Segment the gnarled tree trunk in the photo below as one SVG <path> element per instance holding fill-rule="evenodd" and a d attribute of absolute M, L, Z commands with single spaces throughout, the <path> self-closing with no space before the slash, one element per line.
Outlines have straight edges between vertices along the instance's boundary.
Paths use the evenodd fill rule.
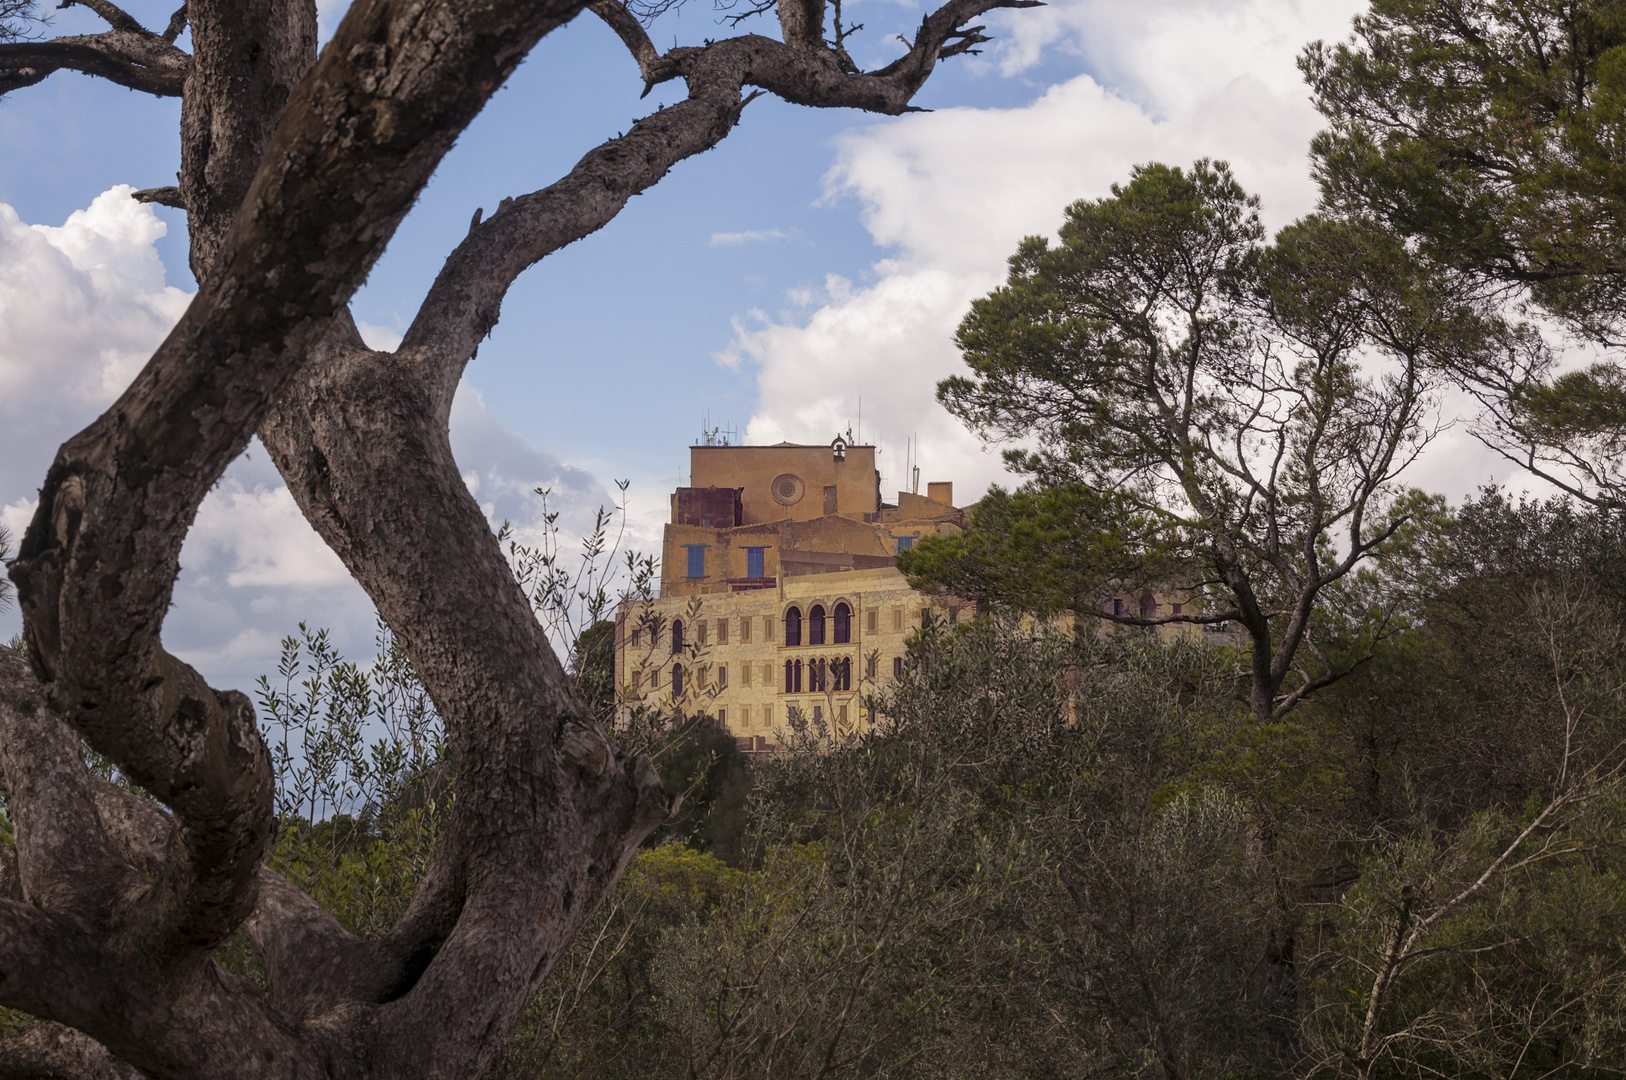
<path fill-rule="evenodd" d="M 619 753 L 567 679 L 451 457 L 447 419 L 458 378 L 518 274 L 545 255 L 598 229 L 676 163 L 721 141 L 759 91 L 804 104 L 902 113 L 937 62 L 986 40 L 968 22 L 990 8 L 1032 6 L 1035 0 L 954 0 L 925 19 L 908 53 L 882 71 L 853 74 L 822 40 L 822 5 L 786 0 L 783 41 L 750 35 L 657 53 L 636 16 L 618 0 L 589 5 L 627 44 L 647 86 L 682 78 L 689 95 L 592 151 L 557 183 L 504 203 L 454 250 L 398 350 L 384 354 L 364 347 L 345 306 L 452 142 L 538 39 L 587 8 L 580 0 L 357 0 L 318 59 L 312 0 L 190 0 L 159 34 L 105 0 L 79 0 L 109 22 L 106 34 L 0 45 L 0 94 L 70 69 L 183 100 L 180 183 L 137 195 L 187 210 L 198 296 L 134 383 L 102 417 L 62 447 L 42 487 L 39 508 L 10 570 L 24 615 L 27 656 L 0 648 L 0 765 L 17 836 L 14 862 L 0 878 L 0 1002 L 47 1022 L 0 1048 L 0 1076 L 225 1078 L 472 1077 L 479 1073 L 637 845 L 672 809 L 648 760 Z M 273 832 L 271 763 L 244 695 L 217 691 L 160 646 L 183 539 L 205 493 L 258 432 L 306 516 L 365 589 L 413 661 L 445 722 L 460 788 L 447 833 L 407 912 L 383 938 L 360 941 L 261 861 Z M 210 952 L 240 926 L 265 958 L 270 997 L 216 965 Z M 155 804 L 98 780 L 84 767 L 82 739 L 153 795 Z M 189 19 L 194 52 L 174 45 Z"/>

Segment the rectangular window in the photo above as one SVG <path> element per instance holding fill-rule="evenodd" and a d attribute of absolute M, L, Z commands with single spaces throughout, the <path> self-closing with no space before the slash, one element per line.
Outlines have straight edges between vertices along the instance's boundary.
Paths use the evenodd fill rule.
<path fill-rule="evenodd" d="M 718 667 L 718 678 L 717 680 L 719 688 L 726 688 L 728 684 L 728 669 L 726 665 Z"/>
<path fill-rule="evenodd" d="M 729 622 L 726 618 L 717 620 L 718 642 L 719 646 L 728 644 L 729 636 Z"/>
<path fill-rule="evenodd" d="M 764 630 L 764 637 L 765 641 L 773 641 L 776 631 L 776 619 L 772 616 L 763 616 Z"/>
<path fill-rule="evenodd" d="M 704 646 L 708 644 L 708 623 L 704 621 L 698 621 L 697 626 L 697 637 L 699 645 Z"/>
<path fill-rule="evenodd" d="M 765 662 L 762 666 L 762 677 L 761 681 L 763 686 L 771 686 L 773 682 L 773 665 Z"/>
<path fill-rule="evenodd" d="M 1113 614 L 1120 617 L 1123 613 L 1124 605 L 1124 601 L 1120 598 L 1115 598 L 1113 601 Z"/>
<path fill-rule="evenodd" d="M 765 561 L 764 557 L 765 547 L 747 547 L 747 571 L 746 576 L 750 578 L 765 578 Z"/>
<path fill-rule="evenodd" d="M 726 710 L 720 708 L 717 712 L 717 721 L 718 725 L 726 728 Z"/>
<path fill-rule="evenodd" d="M 903 537 L 897 537 L 897 550 L 901 552 L 912 549 L 915 537 L 911 536 L 905 536 Z"/>
<path fill-rule="evenodd" d="M 894 610 L 893 615 L 893 632 L 901 632 L 903 628 L 904 614 L 903 609 L 899 608 Z"/>
<path fill-rule="evenodd" d="M 699 665 L 697 669 L 697 685 L 703 690 L 707 685 L 707 667 L 704 665 Z"/>
<path fill-rule="evenodd" d="M 632 688 L 635 693 L 640 691 L 643 677 L 643 672 L 639 670 L 633 672 L 632 683 Z"/>
<path fill-rule="evenodd" d="M 639 647 L 641 638 L 641 628 L 636 628 L 632 631 L 631 642 L 632 646 L 635 648 Z"/>
<path fill-rule="evenodd" d="M 761 713 L 760 726 L 765 729 L 770 728 L 772 724 L 772 705 L 766 705 L 762 707 Z"/>
<path fill-rule="evenodd" d="M 871 633 L 877 632 L 878 612 L 874 610 L 871 610 L 866 613 L 866 622 L 865 626 L 866 632 Z"/>
<path fill-rule="evenodd" d="M 895 657 L 893 661 L 893 678 L 902 680 L 903 675 L 903 657 Z"/>
<path fill-rule="evenodd" d="M 749 643 L 752 639 L 752 620 L 748 617 L 740 619 L 740 640 L 744 643 Z"/>
<path fill-rule="evenodd" d="M 1183 603 L 1174 603 L 1172 606 L 1172 614 L 1177 615 L 1181 615 L 1183 612 Z"/>
<path fill-rule="evenodd" d="M 705 577 L 704 562 L 705 545 L 684 545 L 687 550 L 687 576 L 691 578 L 701 578 Z"/>
<path fill-rule="evenodd" d="M 847 724 L 848 716 L 848 706 L 845 704 L 839 704 L 837 708 L 838 721 L 843 725 Z"/>
<path fill-rule="evenodd" d="M 752 673 L 753 669 L 750 663 L 742 664 L 742 686 L 749 687 L 752 683 Z"/>

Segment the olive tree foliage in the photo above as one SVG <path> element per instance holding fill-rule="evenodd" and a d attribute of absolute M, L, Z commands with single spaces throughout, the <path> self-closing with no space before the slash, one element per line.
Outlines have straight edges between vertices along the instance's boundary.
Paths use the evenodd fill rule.
<path fill-rule="evenodd" d="M 774 30 L 657 49 L 635 9 L 612 0 L 356 0 L 318 56 L 314 0 L 190 0 L 158 31 L 106 0 L 83 0 L 109 27 L 96 35 L 23 40 L 0 41 L 0 93 L 18 92 L 60 73 L 79 72 L 181 102 L 179 182 L 138 196 L 185 210 L 197 296 L 142 371 L 106 413 L 60 448 L 9 572 L 23 618 L 27 653 L 0 651 L 0 757 L 20 870 L 0 904 L 0 1003 L 50 1021 L 0 1048 L 6 1070 L 72 1076 L 250 1077 L 476 1076 L 644 836 L 672 807 L 647 759 L 618 751 L 570 683 L 452 458 L 446 423 L 458 379 L 517 276 L 542 257 L 597 230 L 677 163 L 725 139 L 758 92 L 806 105 L 902 114 L 937 64 L 985 41 L 976 16 L 1033 0 L 947 0 L 881 70 L 857 72 L 838 43 L 848 31 L 819 0 L 786 0 L 757 10 Z M 376 936 L 359 938 L 262 861 L 275 828 L 275 766 L 245 695 L 216 691 L 160 645 L 184 536 L 208 489 L 257 434 L 304 514 L 369 595 L 436 705 L 459 784 L 440 842 L 402 916 Z M 542 36 L 589 12 L 620 36 L 645 87 L 681 81 L 688 93 L 589 152 L 564 177 L 479 215 L 445 262 L 396 351 L 364 346 L 346 306 L 452 143 Z M 262 960 L 268 992 L 218 967 L 211 953 L 240 928 Z M 81 739 L 155 802 L 103 783 L 82 766 Z"/>
<path fill-rule="evenodd" d="M 1508 685 L 1489 692 L 1512 700 L 1482 700 L 1436 711 L 1429 739 L 1447 745 L 1459 768 L 1487 752 L 1508 763 L 1511 783 L 1481 783 L 1464 798 L 1418 768 L 1401 804 L 1378 822 L 1357 827 L 1350 887 L 1324 905 L 1315 947 L 1304 960 L 1313 1008 L 1303 1018 L 1304 1051 L 1319 1075 L 1359 1078 L 1400 1075 L 1617 1075 L 1626 1065 L 1626 942 L 1619 929 L 1626 906 L 1619 835 L 1626 816 L 1626 667 L 1619 595 L 1602 597 L 1559 568 L 1547 567 L 1547 579 L 1517 587 L 1524 618 L 1515 631 L 1500 625 L 1476 632 L 1478 648 L 1501 651 Z M 1464 719 L 1481 730 L 1461 732 Z"/>
<path fill-rule="evenodd" d="M 939 400 L 983 438 L 1016 443 L 1005 455 L 1012 468 L 1034 478 L 1032 491 L 999 502 L 1001 534 L 980 561 L 977 535 L 923 544 L 904 569 L 928 572 L 937 552 L 998 565 L 1004 552 L 1078 558 L 1062 607 L 1133 625 L 1237 622 L 1252 649 L 1246 700 L 1260 718 L 1283 714 L 1369 656 L 1375 641 L 1392 631 L 1400 597 L 1359 585 L 1358 570 L 1396 552 L 1435 510 L 1430 500 L 1404 487 L 1401 476 L 1438 429 L 1432 393 L 1445 366 L 1468 364 L 1519 336 L 1430 273 L 1399 242 L 1358 222 L 1318 216 L 1299 221 L 1267 244 L 1257 206 L 1223 165 L 1201 161 L 1188 170 L 1148 164 L 1106 197 L 1069 206 L 1058 243 L 1029 237 L 1012 258 L 1008 284 L 974 303 L 956 337 L 971 373 L 939 384 Z M 1341 590 L 1367 593 L 1367 610 L 1345 642 L 1319 614 Z M 1103 608 L 1101 597 L 1126 591 L 1183 595 L 1186 611 Z M 1081 534 L 1062 549 L 1044 539 L 1047 529 Z M 956 558 L 949 557 L 941 585 L 962 587 Z M 1038 527 L 1025 544 L 1015 530 L 1018 519 Z"/>
<path fill-rule="evenodd" d="M 1255 948 L 1259 875 L 1242 854 L 1248 811 L 1223 793 L 1168 796 L 1170 783 L 1192 767 L 1198 732 L 1229 711 L 1226 658 L 1212 650 L 1161 647 L 1138 636 L 1108 642 L 1010 618 L 989 618 L 952 628 L 930 620 L 910 646 L 901 679 L 877 678 L 863 687 L 875 727 L 843 737 L 808 720 L 775 759 L 756 764 L 745 862 L 739 871 L 671 846 L 644 853 L 563 963 L 574 977 L 546 986 L 509 1048 L 498 1075 L 601 1077 L 1074 1077 L 1140 1075 L 1164 1053 L 1177 1069 L 1200 1065 L 1214 1046 L 1247 1047 L 1255 1028 L 1239 1030 Z"/>
<path fill-rule="evenodd" d="M 1003 611 L 951 628 L 930 619 L 910 644 L 902 673 L 865 682 L 874 729 L 844 738 L 806 722 L 779 757 L 756 763 L 744 857 L 733 864 L 677 843 L 641 852 L 525 1015 L 492 1077 L 671 1078 L 776 1077 L 1210 1078 L 1611 1077 L 1626 1069 L 1626 852 L 1619 841 L 1626 807 L 1620 769 L 1626 726 L 1620 616 L 1626 601 L 1626 537 L 1612 518 L 1557 504 L 1514 506 L 1487 494 L 1444 523 L 1450 543 L 1426 598 L 1427 619 L 1391 639 L 1378 659 L 1285 718 L 1261 721 L 1235 702 L 1236 653 L 1136 630 L 1071 633 Z"/>
<path fill-rule="evenodd" d="M 1482 499 L 1452 523 L 1453 561 L 1431 598 L 1430 621 L 1399 636 L 1375 664 L 1286 719 L 1261 723 L 1234 702 L 1235 653 L 1136 631 L 1077 635 L 1003 614 L 950 628 L 930 619 L 910 646 L 901 677 L 865 680 L 874 730 L 846 735 L 806 721 L 776 758 L 752 764 L 744 837 L 733 836 L 738 791 L 651 837 L 540 989 L 487 1077 L 1078 1077 L 1479 1076 L 1610 1075 L 1622 1065 L 1626 962 L 1621 848 L 1619 587 L 1626 548 L 1594 515 L 1515 511 Z M 348 927 L 386 925 L 407 899 L 455 786 L 405 773 L 405 797 L 317 823 L 285 820 L 271 865 L 303 882 Z M 290 640 L 303 669 L 290 696 L 303 702 L 318 671 L 317 734 L 367 757 L 348 720 L 410 672 L 375 663 L 366 681 L 321 656 L 320 634 Z M 1370 754 L 1346 733 L 1357 716 L 1413 707 L 1386 680 L 1399 679 L 1427 718 L 1388 747 L 1386 808 L 1374 816 L 1364 785 Z M 659 759 L 667 785 L 687 786 L 717 729 L 701 724 L 698 738 Z M 246 944 L 230 941 L 219 953 L 232 970 L 263 979 Z"/>
<path fill-rule="evenodd" d="M 1345 43 L 1310 45 L 1300 63 L 1329 126 L 1311 147 L 1327 208 L 1380 221 L 1416 245 L 1419 255 L 1457 274 L 1492 298 L 1533 306 L 1583 342 L 1609 350 L 1620 347 L 1626 327 L 1626 202 L 1621 145 L 1626 132 L 1626 14 L 1614 0 L 1376 0 Z M 1533 341 L 1493 362 L 1466 367 L 1454 373 L 1486 406 L 1474 433 L 1486 444 L 1577 497 L 1618 508 L 1626 504 L 1626 377 L 1613 350 L 1582 369 L 1560 369 L 1556 352 Z"/>

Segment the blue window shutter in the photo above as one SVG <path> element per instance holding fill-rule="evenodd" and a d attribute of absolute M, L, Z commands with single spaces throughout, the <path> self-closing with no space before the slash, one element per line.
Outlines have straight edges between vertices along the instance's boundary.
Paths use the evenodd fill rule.
<path fill-rule="evenodd" d="M 747 547 L 747 577 L 754 578 L 761 578 L 765 576 L 765 562 L 764 555 L 765 547 Z"/>
<path fill-rule="evenodd" d="M 704 545 L 687 545 L 688 559 L 687 576 L 693 578 L 705 577 L 704 564 Z"/>
<path fill-rule="evenodd" d="M 915 537 L 913 536 L 897 537 L 897 543 L 898 551 L 903 551 L 912 549 Z"/>

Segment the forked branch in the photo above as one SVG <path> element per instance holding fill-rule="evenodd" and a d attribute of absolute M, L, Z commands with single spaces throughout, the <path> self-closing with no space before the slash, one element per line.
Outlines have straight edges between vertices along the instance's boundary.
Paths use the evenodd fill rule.
<path fill-rule="evenodd" d="M 742 96 L 748 86 L 793 103 L 822 108 L 848 107 L 889 115 L 903 114 L 939 59 L 970 50 L 970 45 L 987 40 L 979 27 L 963 28 L 966 22 L 992 9 L 1042 6 L 1040 0 L 954 0 L 926 17 L 908 54 L 876 73 L 854 73 L 841 50 L 825 45 L 812 52 L 755 34 L 659 53 L 639 20 L 621 0 L 597 0 L 589 7 L 619 36 L 638 65 L 647 93 L 655 86 L 680 77 L 689 83 L 688 99 L 637 121 L 629 131 L 586 154 L 569 174 L 545 189 L 508 201 L 484 222 L 477 219 L 463 243 L 451 254 L 403 341 L 401 353 L 430 361 L 442 371 L 441 393 L 452 389 L 463 364 L 498 321 L 502 299 L 520 273 L 550 253 L 601 228 L 621 210 L 629 198 L 658 182 L 675 163 L 713 147 L 732 130 L 750 96 Z"/>
<path fill-rule="evenodd" d="M 99 34 L 0 44 L 0 95 L 41 82 L 56 71 L 74 71 L 102 78 L 128 88 L 159 96 L 181 96 L 192 58 L 167 38 L 138 27 L 115 29 Z"/>

